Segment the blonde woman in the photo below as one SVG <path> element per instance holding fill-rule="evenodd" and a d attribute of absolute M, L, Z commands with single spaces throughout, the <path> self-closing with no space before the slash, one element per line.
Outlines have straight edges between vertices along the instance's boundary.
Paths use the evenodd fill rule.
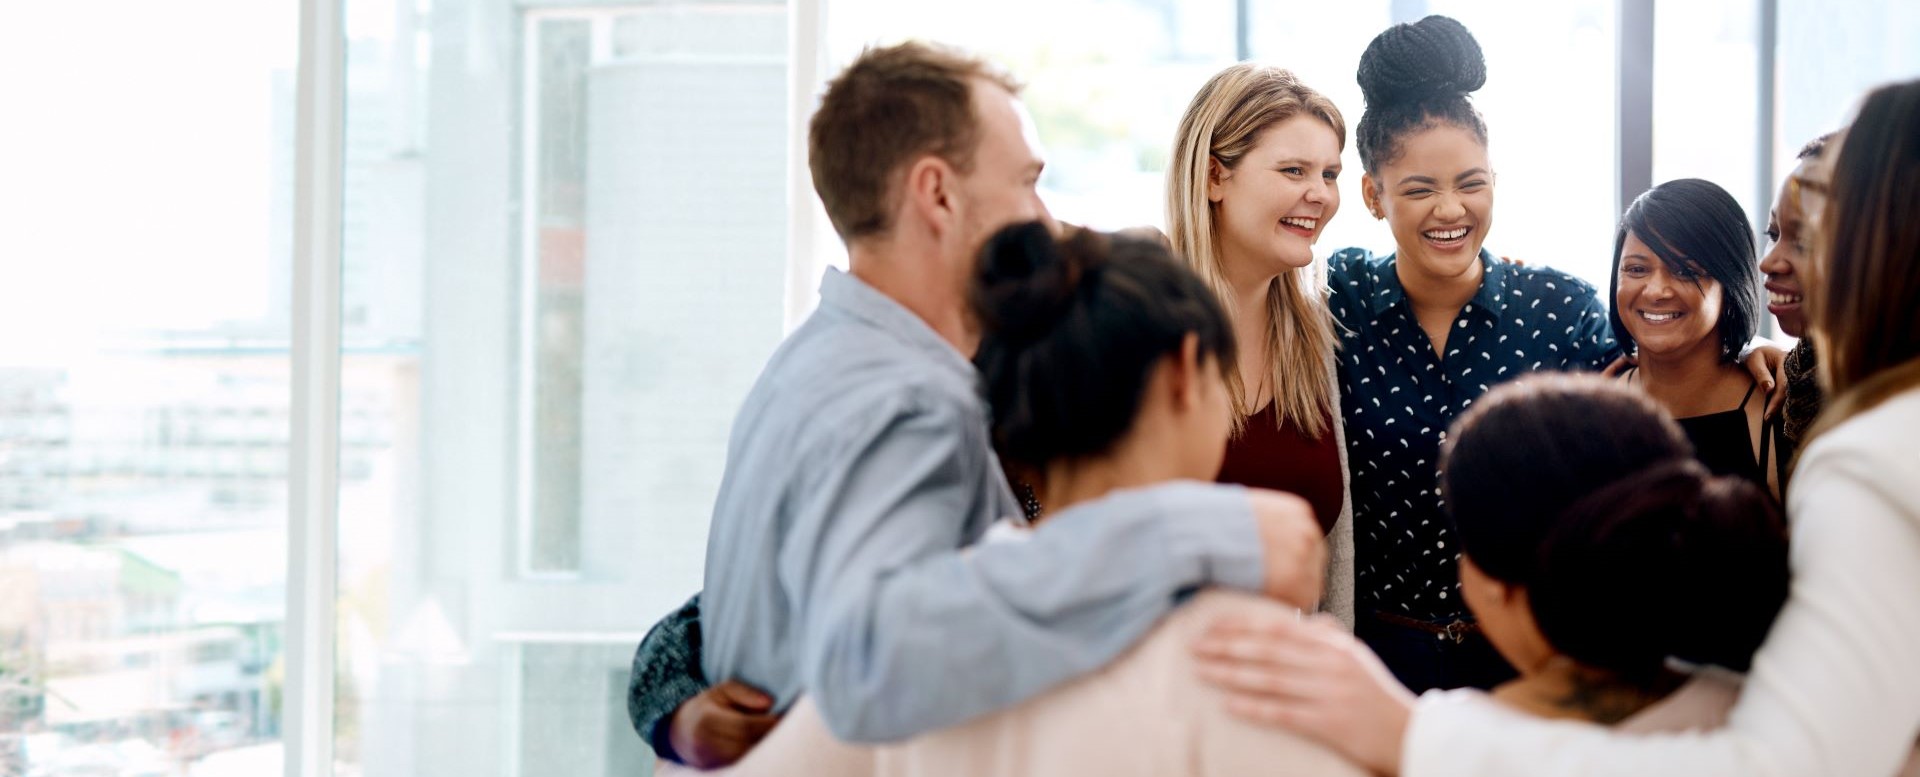
<path fill-rule="evenodd" d="M 1322 279 L 1314 263 L 1313 246 L 1341 205 L 1337 184 L 1346 135 L 1343 118 L 1332 102 L 1282 69 L 1241 62 L 1216 74 L 1195 95 L 1181 120 L 1169 167 L 1167 224 L 1173 248 L 1215 293 L 1230 320 L 1241 351 L 1227 378 L 1235 428 L 1219 480 L 1290 492 L 1309 500 L 1329 537 L 1331 562 L 1324 606 L 1350 627 L 1353 623 L 1351 506 L 1348 502 L 1346 448 L 1338 416 L 1334 358 L 1336 343 Z"/>

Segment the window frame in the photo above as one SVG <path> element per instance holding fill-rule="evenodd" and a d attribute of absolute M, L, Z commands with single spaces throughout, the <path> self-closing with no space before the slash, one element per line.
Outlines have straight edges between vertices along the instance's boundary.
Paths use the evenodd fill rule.
<path fill-rule="evenodd" d="M 284 697 L 284 773 L 290 777 L 326 777 L 333 774 L 336 574 L 338 558 L 341 354 L 341 242 L 343 225 L 346 47 L 343 0 L 300 0 L 295 131 L 292 382 L 288 456 L 289 504 Z M 818 269 L 830 263 L 817 253 L 830 244 L 806 162 L 806 126 L 826 74 L 826 23 L 829 0 L 789 0 L 786 318 L 789 331 L 813 308 Z M 524 206 L 518 224 L 521 316 L 519 426 L 521 433 L 516 495 L 521 547 L 514 552 L 523 578 L 576 580 L 577 574 L 528 573 L 531 453 L 526 444 L 531 400 L 531 340 L 526 338 L 537 290 L 526 275 L 537 270 L 537 212 Z M 656 5 L 645 0 L 522 0 L 513 6 L 521 16 L 522 100 L 516 113 L 524 123 L 537 119 L 537 106 L 524 99 L 527 83 L 537 84 L 536 25 L 550 18 L 595 18 L 595 62 L 610 53 L 613 19 L 625 10 Z M 1622 184 L 1651 180 L 1650 132 L 1652 72 L 1638 56 L 1620 56 L 1617 103 L 1622 147 L 1614 182 L 1624 203 L 1631 188 Z M 1762 177 L 1762 203 L 1771 198 L 1771 160 L 1780 121 L 1773 100 L 1778 0 L 1758 0 L 1763 23 L 1759 34 L 1762 150 L 1755 162 Z M 1652 0 L 1615 0 L 1622 46 L 1650 46 Z M 516 189 L 524 195 L 538 183 L 537 132 L 522 132 Z M 1244 52 L 1247 14 L 1236 13 L 1235 47 Z M 1645 116 L 1620 113 L 1623 105 L 1647 105 Z M 1625 23 L 1635 11 L 1647 17 L 1645 28 Z M 1630 27 L 1649 37 L 1630 41 Z"/>

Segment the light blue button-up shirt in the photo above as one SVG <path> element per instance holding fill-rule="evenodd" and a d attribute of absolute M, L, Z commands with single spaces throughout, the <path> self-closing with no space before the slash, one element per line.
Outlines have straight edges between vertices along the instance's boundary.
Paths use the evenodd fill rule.
<path fill-rule="evenodd" d="M 1137 640 L 1188 591 L 1210 583 L 1259 591 L 1263 580 L 1262 551 L 1245 492 L 1238 487 L 1185 483 L 1119 493 L 1051 515 L 1026 542 L 973 545 L 996 519 L 1020 514 L 989 443 L 988 420 L 972 365 L 916 315 L 850 275 L 828 270 L 817 311 L 775 352 L 736 418 L 710 532 L 702 607 L 703 667 L 708 678 L 740 680 L 770 692 L 781 710 L 806 691 L 838 738 L 858 742 L 889 742 L 1006 707 L 1105 664 Z"/>

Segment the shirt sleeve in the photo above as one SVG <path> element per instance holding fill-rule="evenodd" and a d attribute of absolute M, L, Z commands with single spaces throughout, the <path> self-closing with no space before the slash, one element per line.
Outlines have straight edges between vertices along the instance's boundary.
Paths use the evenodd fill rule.
<path fill-rule="evenodd" d="M 1815 446 L 1804 463 L 1791 498 L 1795 521 L 1790 552 L 1794 576 L 1789 600 L 1760 652 L 1726 727 L 1708 733 L 1644 736 L 1615 735 L 1599 727 L 1522 719 L 1500 719 L 1431 694 L 1420 701 L 1407 734 L 1402 773 L 1411 777 L 1460 774 L 1607 777 L 1717 776 L 1814 777 L 1894 774 L 1913 747 L 1920 728 L 1920 662 L 1912 658 L 1920 639 L 1920 610 L 1912 596 L 1920 587 L 1920 514 L 1907 483 L 1892 483 L 1883 451 Z"/>
<path fill-rule="evenodd" d="M 984 435 L 955 434 L 976 418 L 951 408 L 898 413 L 856 445 L 838 479 L 814 489 L 819 504 L 801 506 L 780 559 L 783 584 L 800 601 L 803 682 L 835 736 L 851 743 L 892 741 L 1004 708 L 1106 663 L 1144 634 L 1184 591 L 1209 582 L 1257 590 L 1263 581 L 1261 547 L 1242 488 L 1188 484 L 1124 493 L 1051 516 L 1024 542 L 986 543 L 961 551 L 968 514 L 994 477 Z"/>
<path fill-rule="evenodd" d="M 669 735 L 672 717 L 679 707 L 708 687 L 700 662 L 701 636 L 699 621 L 699 594 L 695 594 L 687 603 L 655 624 L 639 644 L 632 663 L 627 699 L 629 718 L 635 730 L 660 758 L 675 762 L 682 762 L 672 747 Z"/>

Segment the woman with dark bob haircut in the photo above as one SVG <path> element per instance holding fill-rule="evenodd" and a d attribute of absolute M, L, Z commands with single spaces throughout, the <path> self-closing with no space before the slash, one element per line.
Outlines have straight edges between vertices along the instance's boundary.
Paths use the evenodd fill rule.
<path fill-rule="evenodd" d="M 1715 473 L 1748 478 L 1778 497 L 1792 451 L 1778 421 L 1765 418 L 1765 397 L 1756 380 L 1736 360 L 1739 350 L 1756 334 L 1763 311 L 1753 232 L 1739 203 L 1720 186 L 1701 179 L 1680 179 L 1659 185 L 1637 197 L 1623 216 L 1616 236 L 1612 270 L 1610 323 L 1621 345 L 1637 357 L 1637 366 L 1623 375 L 1674 415 L 1694 446 L 1699 460 Z"/>
<path fill-rule="evenodd" d="M 1265 694 L 1236 693 L 1239 708 L 1331 745 L 1378 773 L 1496 777 L 1863 777 L 1920 775 L 1920 660 L 1920 468 L 1920 317 L 1920 199 L 1912 195 L 1920 176 L 1920 80 L 1875 89 L 1828 157 L 1834 157 L 1830 194 L 1814 228 L 1807 298 L 1823 388 L 1830 400 L 1800 454 L 1787 506 L 1792 520 L 1791 594 L 1753 659 L 1751 671 L 1724 727 L 1680 736 L 1635 736 L 1604 728 L 1547 723 L 1487 705 L 1461 705 L 1443 693 L 1417 699 L 1394 685 L 1365 650 L 1337 628 L 1279 621 L 1267 630 L 1270 673 L 1241 669 L 1247 683 L 1273 689 Z"/>

